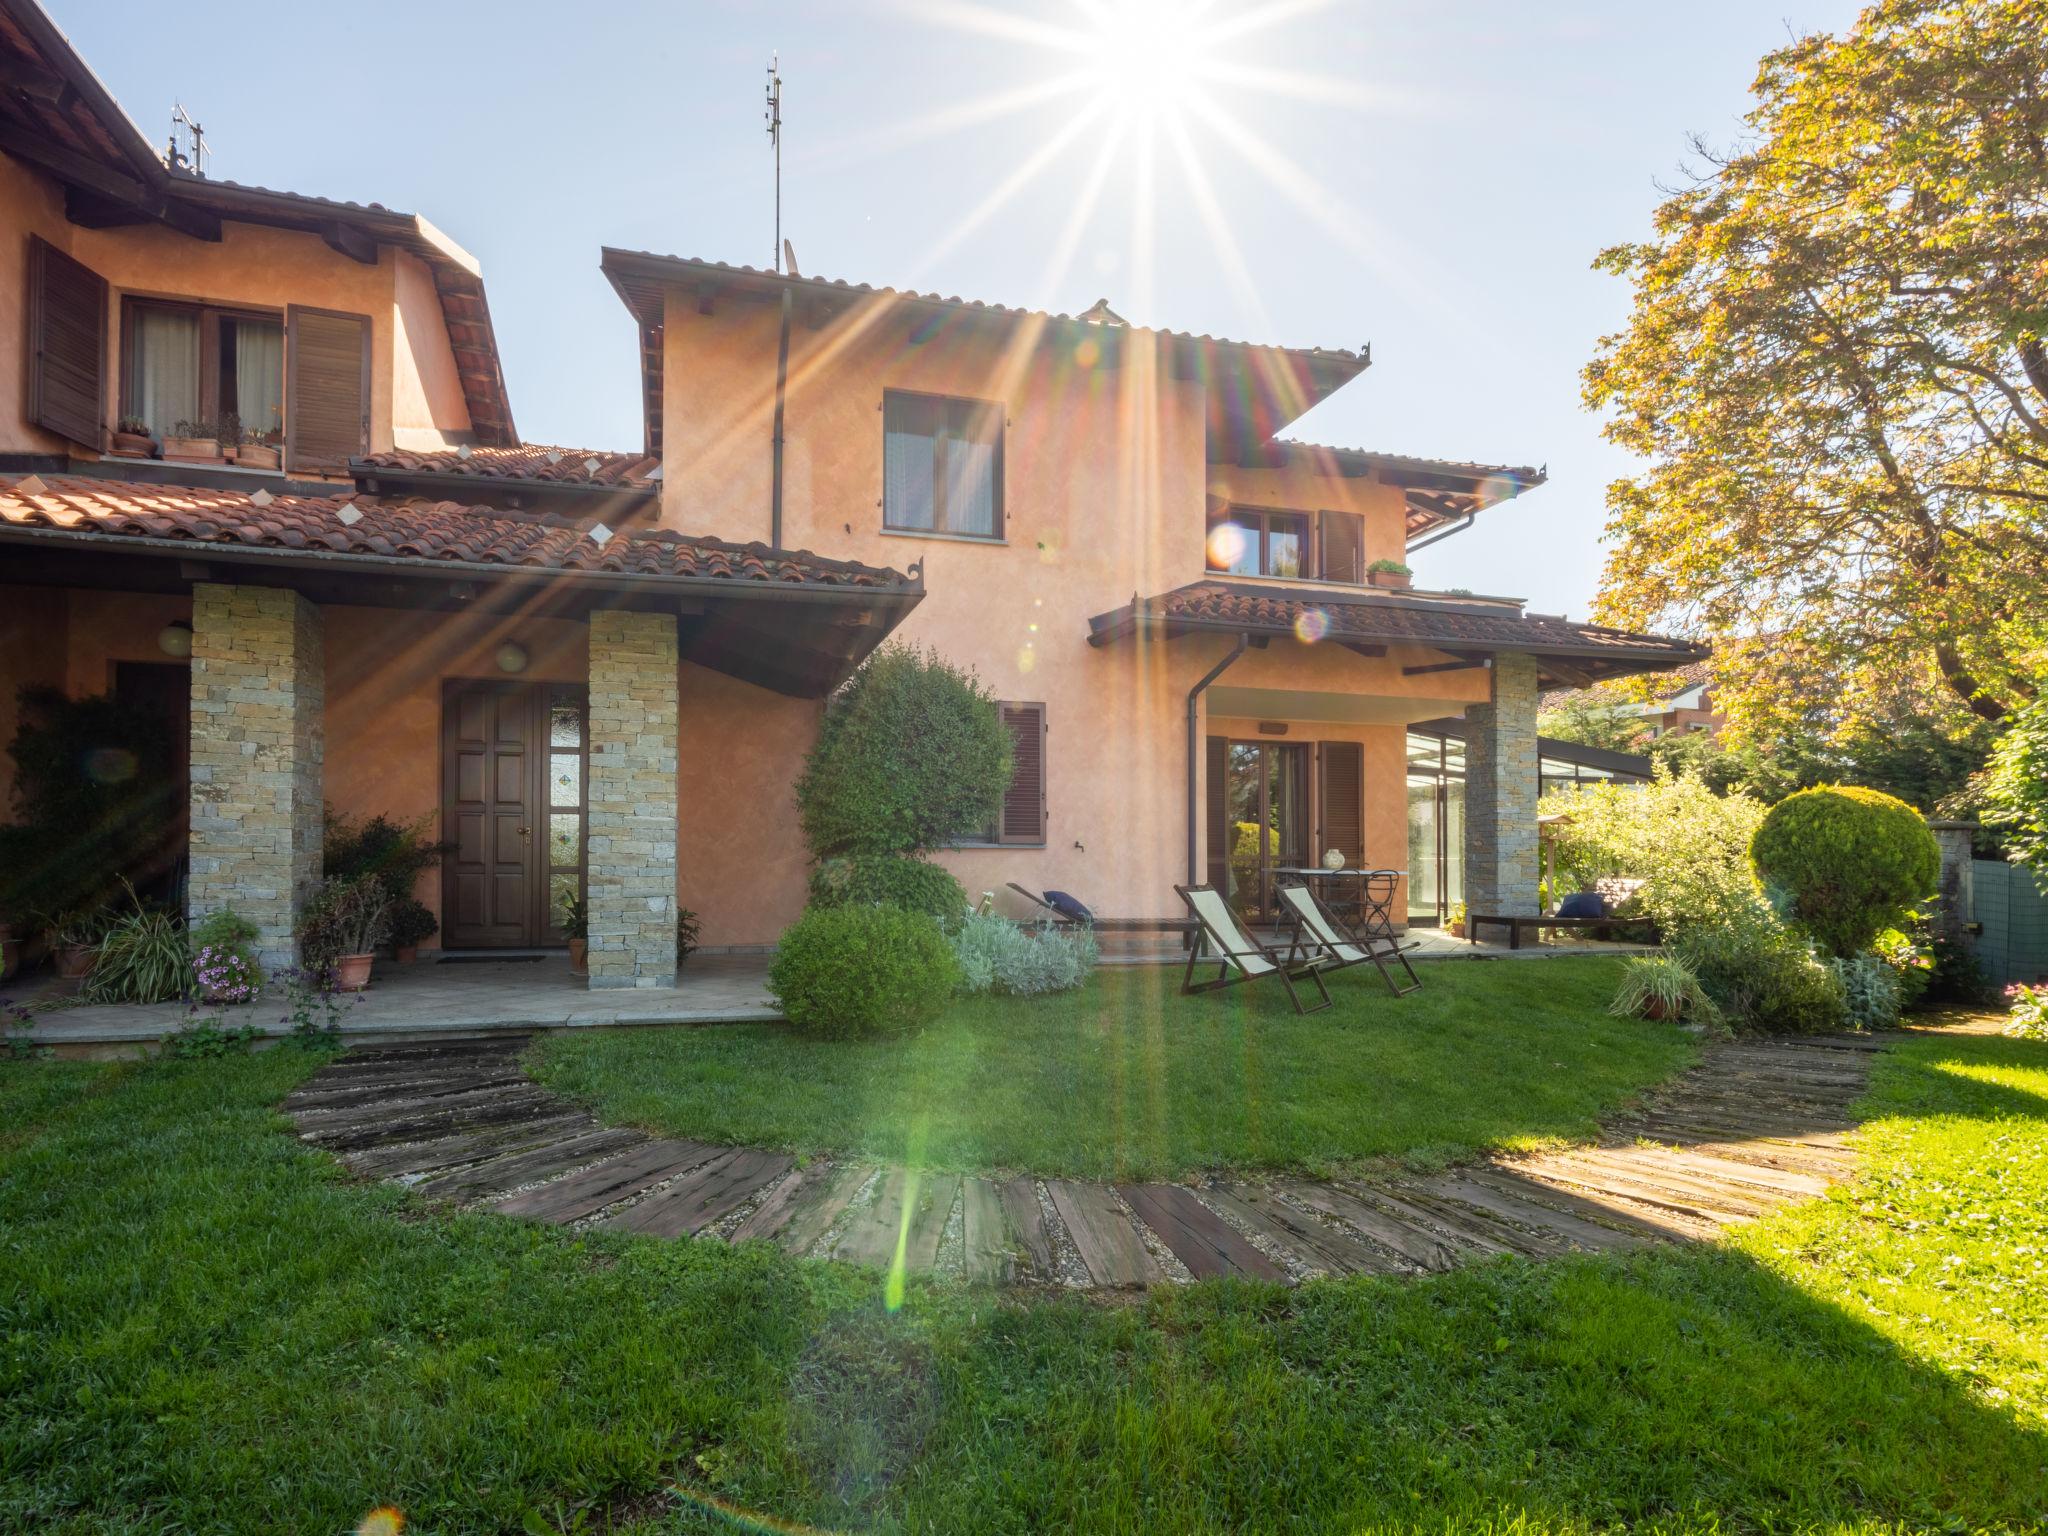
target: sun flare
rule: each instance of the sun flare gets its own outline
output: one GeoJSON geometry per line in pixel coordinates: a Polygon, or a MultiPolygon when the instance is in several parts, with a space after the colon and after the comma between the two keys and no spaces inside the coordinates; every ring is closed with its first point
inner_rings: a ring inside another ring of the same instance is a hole
{"type": "Polygon", "coordinates": [[[1192,103],[1212,71],[1214,56],[1210,35],[1192,23],[1196,8],[1170,0],[1105,0],[1084,9],[1090,25],[1079,35],[1087,55],[1087,71],[1099,102],[1114,116],[1145,122],[1179,112],[1192,103]]]}

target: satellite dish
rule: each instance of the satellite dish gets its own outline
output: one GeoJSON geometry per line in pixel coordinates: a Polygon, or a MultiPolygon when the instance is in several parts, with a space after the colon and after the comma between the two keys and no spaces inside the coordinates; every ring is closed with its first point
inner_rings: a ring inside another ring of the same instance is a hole
{"type": "Polygon", "coordinates": [[[789,276],[796,277],[801,277],[792,243],[785,237],[782,244],[785,268],[789,276]]]}

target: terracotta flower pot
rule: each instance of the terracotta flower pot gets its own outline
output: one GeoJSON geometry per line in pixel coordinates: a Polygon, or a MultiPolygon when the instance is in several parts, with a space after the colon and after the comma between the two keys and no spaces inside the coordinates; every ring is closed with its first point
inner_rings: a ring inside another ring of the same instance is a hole
{"type": "Polygon", "coordinates": [[[1400,590],[1409,588],[1412,581],[1412,575],[1392,572],[1377,571],[1368,573],[1368,583],[1375,588],[1400,590]]]}
{"type": "Polygon", "coordinates": [[[415,963],[418,957],[418,945],[400,945],[395,947],[395,957],[398,963],[408,965],[415,963]]]}
{"type": "Polygon", "coordinates": [[[1452,937],[1461,939],[1465,937],[1466,925],[1464,921],[1455,921],[1448,924],[1447,930],[1452,937]]]}
{"type": "Polygon", "coordinates": [[[572,938],[568,943],[570,960],[573,974],[587,975],[587,940],[572,938]]]}
{"type": "Polygon", "coordinates": [[[1663,998],[1653,997],[1646,1001],[1642,1015],[1649,1020],[1662,1021],[1677,1017],[1680,1010],[1670,1005],[1663,998]]]}
{"type": "Polygon", "coordinates": [[[89,973],[96,957],[96,946],[86,945],[66,945],[57,949],[55,957],[58,976],[64,979],[81,979],[89,973]]]}
{"type": "Polygon", "coordinates": [[[275,446],[260,444],[240,444],[235,451],[235,462],[245,467],[261,469],[278,469],[281,464],[281,451],[275,446]]]}
{"type": "Polygon", "coordinates": [[[110,452],[117,455],[148,458],[153,453],[155,445],[153,439],[145,434],[117,432],[112,434],[110,452]]]}
{"type": "Polygon", "coordinates": [[[334,965],[337,990],[348,992],[359,992],[367,989],[375,957],[373,952],[339,957],[334,965]]]}
{"type": "Polygon", "coordinates": [[[162,455],[165,460],[208,463],[222,463],[226,460],[218,439],[167,437],[162,441],[162,455]]]}

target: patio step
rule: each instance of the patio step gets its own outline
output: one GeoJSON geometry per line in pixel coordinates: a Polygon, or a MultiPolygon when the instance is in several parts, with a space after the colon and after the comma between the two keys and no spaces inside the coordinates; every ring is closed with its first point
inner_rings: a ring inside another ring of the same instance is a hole
{"type": "Polygon", "coordinates": [[[336,1155],[358,1177],[401,1180],[424,1198],[530,1220],[674,1239],[770,1241],[794,1255],[994,1285],[1125,1291],[1217,1277],[1290,1284],[1333,1274],[1412,1276],[1511,1257],[1532,1261],[1712,1237],[1785,1204],[1818,1197],[1857,1169],[1851,1106],[1865,1085],[1878,1040],[1756,1041],[1712,1047],[1698,1065],[1616,1120],[1598,1144],[1387,1178],[1105,1185],[1075,1179],[992,1179],[820,1160],[805,1164],[777,1151],[667,1139],[605,1126],[520,1068],[525,1036],[357,1046],[308,1079],[283,1103],[303,1142],[336,1155]]]}

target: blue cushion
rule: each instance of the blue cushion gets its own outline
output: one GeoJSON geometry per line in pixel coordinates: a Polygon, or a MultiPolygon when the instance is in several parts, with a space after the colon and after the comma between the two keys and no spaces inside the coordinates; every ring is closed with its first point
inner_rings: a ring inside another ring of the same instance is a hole
{"type": "Polygon", "coordinates": [[[1043,893],[1044,901],[1064,916],[1074,921],[1092,924],[1095,916],[1088,907],[1066,892],[1055,890],[1048,890],[1043,893]]]}
{"type": "Polygon", "coordinates": [[[1596,918],[1608,915],[1605,899],[1596,891],[1583,891],[1569,894],[1563,897],[1557,906],[1556,915],[1561,917],[1584,918],[1596,918]]]}

